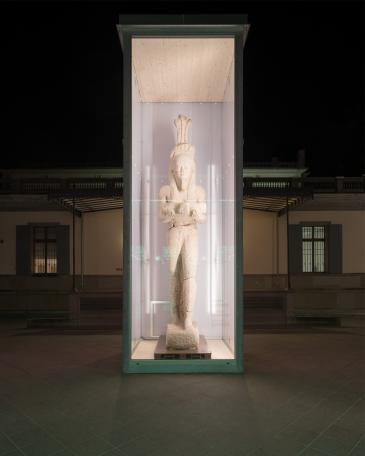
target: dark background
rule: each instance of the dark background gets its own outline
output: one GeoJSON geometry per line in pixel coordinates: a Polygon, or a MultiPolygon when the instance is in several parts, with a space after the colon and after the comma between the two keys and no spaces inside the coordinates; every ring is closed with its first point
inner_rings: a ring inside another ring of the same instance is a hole
{"type": "Polygon", "coordinates": [[[8,2],[0,5],[1,49],[1,167],[122,166],[122,54],[116,29],[119,14],[128,13],[248,13],[251,26],[244,53],[244,129],[245,135],[244,162],[268,162],[275,156],[282,161],[295,161],[298,149],[304,148],[312,176],[358,176],[364,173],[365,158],[364,147],[364,2],[356,2],[185,2],[177,1],[148,3],[136,1],[132,3],[64,2],[33,3],[8,2]]]}

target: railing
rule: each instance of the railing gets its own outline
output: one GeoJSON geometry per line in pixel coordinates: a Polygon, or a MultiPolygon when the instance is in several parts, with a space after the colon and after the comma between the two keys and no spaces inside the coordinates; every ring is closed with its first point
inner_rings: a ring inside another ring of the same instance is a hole
{"type": "MultiPolygon", "coordinates": [[[[243,164],[243,168],[248,170],[252,169],[273,168],[277,169],[278,167],[278,162],[276,161],[272,161],[268,162],[253,162],[245,163],[243,164]]],[[[280,161],[280,168],[301,169],[305,168],[305,166],[302,166],[297,163],[299,162],[284,162],[280,161]]]]}
{"type": "Polygon", "coordinates": [[[13,179],[5,178],[0,180],[0,194],[45,194],[53,196],[92,195],[112,195],[121,196],[123,193],[123,183],[122,178],[71,178],[67,179],[53,178],[29,178],[13,179]]]}
{"type": "Polygon", "coordinates": [[[243,180],[243,189],[244,195],[258,195],[262,194],[283,195],[293,195],[291,194],[301,195],[319,193],[365,193],[365,177],[330,177],[320,178],[314,177],[292,178],[279,178],[245,177],[243,180]]]}
{"type": "MultiPolygon", "coordinates": [[[[16,179],[6,178],[0,179],[0,194],[45,194],[53,196],[92,195],[98,196],[111,195],[122,196],[123,192],[123,177],[116,178],[21,178],[16,179]]],[[[254,177],[245,177],[243,180],[243,191],[244,195],[305,195],[317,193],[365,193],[365,177],[327,177],[323,178],[311,177],[294,178],[254,177]]]]}
{"type": "Polygon", "coordinates": [[[293,188],[293,179],[289,178],[263,178],[257,177],[253,178],[249,177],[245,177],[243,180],[243,185],[244,193],[249,193],[253,192],[256,193],[272,191],[277,191],[285,193],[293,188]]]}

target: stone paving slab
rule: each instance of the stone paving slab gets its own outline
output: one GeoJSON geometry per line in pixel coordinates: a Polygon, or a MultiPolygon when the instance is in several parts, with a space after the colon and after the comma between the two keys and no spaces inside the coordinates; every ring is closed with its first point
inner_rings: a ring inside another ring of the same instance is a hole
{"type": "Polygon", "coordinates": [[[121,370],[121,333],[81,333],[26,330],[18,323],[0,323],[0,456],[164,456],[216,456],[273,456],[326,456],[346,455],[357,456],[365,454],[365,412],[364,337],[361,332],[319,329],[298,332],[264,331],[249,333],[244,339],[246,373],[242,375],[122,375],[121,370]]]}

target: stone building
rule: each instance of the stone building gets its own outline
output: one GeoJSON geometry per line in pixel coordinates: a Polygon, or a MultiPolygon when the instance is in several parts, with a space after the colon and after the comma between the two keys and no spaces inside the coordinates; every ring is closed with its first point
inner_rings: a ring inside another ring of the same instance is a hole
{"type": "MultiPolygon", "coordinates": [[[[14,169],[0,170],[0,318],[26,317],[28,325],[55,325],[119,327],[121,323],[123,272],[122,256],[123,246],[123,188],[122,169],[58,169],[36,170],[14,169]]],[[[308,170],[300,163],[273,163],[266,165],[246,164],[243,173],[244,305],[245,325],[256,327],[295,324],[330,324],[355,326],[363,324],[365,307],[365,177],[353,178],[336,177],[330,178],[308,177],[308,170]]]]}

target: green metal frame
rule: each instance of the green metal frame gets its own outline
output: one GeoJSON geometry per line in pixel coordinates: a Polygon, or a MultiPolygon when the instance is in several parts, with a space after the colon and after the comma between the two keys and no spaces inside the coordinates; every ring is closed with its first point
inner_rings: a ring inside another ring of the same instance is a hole
{"type": "Polygon", "coordinates": [[[120,17],[117,27],[120,37],[123,50],[123,122],[124,198],[124,207],[123,228],[124,244],[123,259],[124,263],[123,286],[123,369],[124,373],[240,373],[244,372],[243,359],[243,294],[242,273],[243,255],[242,206],[243,190],[242,186],[243,150],[243,48],[248,29],[247,17],[243,15],[227,16],[199,16],[169,15],[163,16],[147,15],[128,15],[120,17]],[[132,225],[130,216],[131,212],[131,162],[132,138],[131,53],[131,39],[136,36],[151,37],[187,37],[203,36],[208,37],[231,37],[235,39],[235,125],[234,129],[235,141],[235,303],[235,360],[132,360],[131,355],[131,280],[130,245],[132,225]]]}

